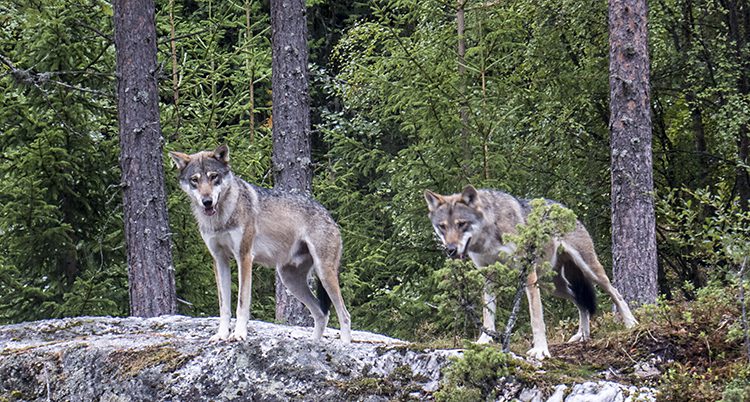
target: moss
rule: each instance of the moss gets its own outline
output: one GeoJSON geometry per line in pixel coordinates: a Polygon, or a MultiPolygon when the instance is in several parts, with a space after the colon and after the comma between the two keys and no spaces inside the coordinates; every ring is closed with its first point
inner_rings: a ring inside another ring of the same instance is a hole
{"type": "Polygon", "coordinates": [[[439,401],[456,401],[495,400],[508,384],[527,383],[534,378],[536,369],[528,363],[514,358],[508,354],[502,352],[497,345],[474,345],[469,346],[461,357],[453,358],[451,363],[443,369],[443,378],[440,389],[435,393],[435,399],[439,401]]]}
{"type": "Polygon", "coordinates": [[[387,377],[378,377],[362,376],[349,381],[335,381],[334,384],[346,394],[349,399],[354,400],[360,400],[367,396],[380,396],[392,401],[397,401],[418,400],[412,394],[416,392],[421,392],[421,387],[419,383],[425,381],[424,377],[414,373],[409,365],[402,365],[393,370],[387,377]]]}
{"type": "Polygon", "coordinates": [[[134,349],[112,352],[111,359],[113,364],[116,368],[118,374],[123,377],[134,377],[144,370],[161,365],[161,372],[174,372],[183,366],[195,356],[183,354],[171,346],[161,345],[154,345],[141,349],[134,349]]]}
{"type": "Polygon", "coordinates": [[[541,391],[551,391],[559,384],[571,384],[587,382],[598,377],[606,368],[593,364],[580,362],[572,363],[564,360],[552,358],[543,363],[543,372],[536,370],[532,373],[527,372],[528,376],[521,376],[528,383],[534,383],[541,391]]]}
{"type": "Polygon", "coordinates": [[[0,396],[0,402],[9,402],[29,400],[32,399],[24,394],[22,391],[18,390],[12,390],[5,394],[1,395],[0,396]]]}

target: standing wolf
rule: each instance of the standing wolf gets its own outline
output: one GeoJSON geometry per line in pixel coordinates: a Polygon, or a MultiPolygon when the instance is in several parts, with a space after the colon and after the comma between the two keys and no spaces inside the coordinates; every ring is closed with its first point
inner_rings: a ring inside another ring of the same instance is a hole
{"type": "MultiPolygon", "coordinates": [[[[449,257],[463,259],[468,255],[476,266],[483,267],[493,264],[501,258],[500,252],[513,253],[516,247],[511,243],[503,243],[504,234],[516,234],[516,225],[525,224],[530,210],[528,200],[521,200],[500,191],[482,189],[478,190],[469,185],[460,194],[440,195],[428,190],[424,193],[433,227],[443,244],[449,257]]],[[[590,338],[589,320],[596,307],[595,292],[592,284],[595,283],[610,295],[622,316],[625,326],[629,328],[637,324],[627,304],[610,282],[596,255],[591,237],[581,223],[577,221],[575,230],[559,238],[553,238],[544,250],[545,259],[549,261],[556,274],[553,280],[556,295],[573,301],[579,311],[579,330],[568,342],[583,341],[590,338]]],[[[538,272],[534,268],[528,275],[526,290],[530,313],[533,337],[533,347],[526,354],[538,359],[550,356],[547,343],[539,288],[537,284],[538,272]]],[[[488,280],[483,289],[483,328],[495,332],[496,297],[488,280]]],[[[483,344],[492,340],[484,331],[477,342],[483,344]]]]}
{"type": "Polygon", "coordinates": [[[333,302],[341,327],[341,341],[351,343],[350,316],[345,307],[339,286],[338,271],[342,250],[342,242],[338,227],[323,206],[305,196],[261,188],[250,184],[233,175],[229,166],[229,150],[225,144],[212,151],[205,151],[190,155],[177,152],[169,152],[179,170],[180,187],[190,196],[192,211],[198,223],[201,235],[213,258],[219,298],[220,322],[218,331],[210,340],[246,339],[251,301],[252,262],[278,269],[284,286],[311,311],[314,321],[313,339],[320,339],[327,324],[329,304],[333,302]],[[236,327],[230,338],[229,330],[231,311],[231,281],[230,258],[237,260],[239,272],[239,284],[236,327]],[[313,269],[319,280],[318,299],[312,293],[307,282],[308,275],[313,269]]]}

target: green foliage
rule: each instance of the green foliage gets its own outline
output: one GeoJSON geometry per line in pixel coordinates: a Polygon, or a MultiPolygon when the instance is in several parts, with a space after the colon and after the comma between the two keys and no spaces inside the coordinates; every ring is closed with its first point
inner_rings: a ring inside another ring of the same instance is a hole
{"type": "Polygon", "coordinates": [[[732,380],[727,383],[722,393],[721,402],[745,402],[750,400],[750,364],[746,364],[744,365],[740,365],[736,371],[732,376],[732,380]]]}
{"type": "Polygon", "coordinates": [[[705,285],[708,279],[723,279],[737,270],[737,266],[744,256],[750,255],[750,211],[742,210],[739,200],[733,197],[729,189],[720,187],[716,193],[703,189],[693,191],[686,189],[669,191],[657,204],[660,230],[660,248],[670,255],[667,279],[673,281],[689,281],[690,287],[681,287],[690,296],[694,287],[705,285]]]}
{"type": "Polygon", "coordinates": [[[436,314],[441,296],[436,284],[445,268],[430,231],[422,192],[426,187],[445,194],[457,191],[468,182],[477,186],[501,189],[520,196],[543,195],[563,201],[578,211],[603,252],[608,242],[606,202],[607,124],[598,111],[606,109],[606,24],[592,22],[607,13],[603,4],[555,3],[467,3],[467,73],[462,77],[457,70],[455,22],[451,9],[434,2],[383,1],[372,4],[373,17],[359,21],[341,38],[332,56],[340,71],[336,81],[326,82],[326,88],[343,102],[343,111],[325,114],[320,128],[329,147],[325,159],[329,165],[318,180],[330,183],[316,194],[330,207],[344,230],[346,272],[356,273],[362,291],[354,290],[354,317],[366,328],[409,338],[431,326],[466,333],[476,330],[470,326],[436,314]],[[459,111],[463,104],[468,112],[468,126],[462,124],[459,111]],[[382,316],[395,317],[383,323],[382,316]],[[603,51],[592,50],[598,44],[603,51]]]}
{"type": "MultiPolygon", "coordinates": [[[[164,69],[165,79],[160,82],[162,105],[161,118],[164,135],[168,140],[165,149],[191,153],[216,147],[224,143],[230,146],[230,162],[235,173],[247,181],[266,187],[272,186],[269,176],[271,147],[270,126],[270,29],[268,12],[260,2],[217,2],[208,0],[199,2],[157,1],[157,27],[160,38],[159,56],[168,68],[164,69]],[[176,40],[174,54],[178,64],[173,71],[170,12],[173,17],[176,40]],[[254,87],[254,104],[250,104],[250,85],[254,87]],[[251,112],[255,122],[251,128],[251,112]],[[174,86],[175,76],[179,85],[174,86]]],[[[178,185],[176,168],[165,154],[170,226],[174,234],[172,238],[177,292],[181,313],[200,316],[214,316],[218,314],[215,279],[212,270],[212,260],[201,238],[189,207],[189,201],[178,185]]],[[[255,318],[273,320],[274,274],[272,270],[256,269],[253,275],[253,292],[252,311],[255,318]]],[[[236,270],[232,289],[236,292],[236,270]]]]}
{"type": "Polygon", "coordinates": [[[452,363],[443,370],[443,379],[441,383],[441,387],[434,395],[437,401],[463,402],[476,401],[495,401],[504,384],[502,380],[510,382],[508,377],[520,375],[521,371],[528,368],[522,363],[515,361],[509,354],[503,353],[497,346],[486,346],[474,344],[464,351],[463,356],[453,359],[452,363]]]}
{"type": "Polygon", "coordinates": [[[414,374],[411,367],[407,365],[403,365],[395,368],[387,377],[376,377],[362,376],[350,381],[341,381],[337,385],[345,391],[350,400],[359,400],[376,395],[383,398],[387,398],[390,401],[402,401],[415,400],[414,396],[409,394],[422,390],[416,382],[422,382],[426,380],[422,376],[414,374]]]}
{"type": "Polygon", "coordinates": [[[94,7],[86,1],[51,0],[44,5],[6,2],[1,5],[4,23],[0,25],[0,54],[4,56],[5,73],[0,78],[0,202],[0,309],[0,323],[77,314],[123,314],[126,310],[123,299],[124,273],[118,192],[119,170],[117,163],[117,133],[111,89],[114,67],[109,38],[97,34],[111,30],[110,18],[105,11],[110,7],[99,3],[94,7]]]}
{"type": "MultiPolygon", "coordinates": [[[[504,190],[521,197],[546,196],[572,207],[591,233],[605,267],[609,258],[608,54],[606,2],[561,1],[466,2],[464,73],[458,67],[455,5],[431,0],[313,1],[309,3],[315,172],[314,193],[341,226],[345,244],[341,280],[355,326],[408,339],[428,340],[476,336],[477,327],[465,307],[481,311],[479,292],[484,276],[496,275],[501,315],[508,312],[518,265],[496,265],[483,272],[467,264],[446,263],[438,251],[421,194],[425,188],[451,194],[467,184],[504,190]],[[453,293],[459,286],[465,292],[463,308],[453,293]]],[[[0,304],[0,323],[79,314],[128,314],[125,253],[121,224],[113,46],[110,3],[87,0],[43,0],[0,3],[0,304]]],[[[650,16],[655,174],[662,293],[672,299],[695,298],[711,280],[730,286],[739,260],[748,255],[749,221],[738,178],[748,169],[738,146],[750,120],[747,91],[749,48],[737,46],[747,26],[731,27],[729,18],[745,3],[671,0],[650,4],[650,16]]],[[[259,185],[271,186],[270,33],[267,2],[158,0],[157,9],[161,118],[166,150],[197,151],[229,143],[233,170],[240,176],[259,185]]],[[[170,222],[180,312],[193,315],[216,315],[217,307],[211,261],[165,154],[170,222]]],[[[253,311],[257,318],[273,319],[273,270],[255,269],[253,311]]],[[[544,297],[546,319],[571,316],[571,305],[544,297]]],[[[685,321],[700,321],[698,314],[686,312],[685,321]]],[[[541,241],[540,232],[523,235],[541,241]]]]}

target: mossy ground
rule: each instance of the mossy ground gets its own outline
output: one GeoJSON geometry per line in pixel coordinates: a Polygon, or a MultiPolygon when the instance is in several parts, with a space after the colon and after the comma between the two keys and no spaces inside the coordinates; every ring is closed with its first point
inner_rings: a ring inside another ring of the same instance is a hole
{"type": "Polygon", "coordinates": [[[116,351],[111,354],[110,358],[113,362],[113,366],[118,368],[117,371],[120,376],[125,377],[134,377],[144,370],[152,367],[161,366],[161,372],[173,372],[177,370],[194,357],[191,355],[186,355],[180,352],[173,347],[165,345],[154,345],[142,349],[124,350],[116,351]]]}
{"type": "MultiPolygon", "coordinates": [[[[561,333],[572,335],[576,330],[577,323],[565,322],[549,328],[551,359],[546,359],[538,365],[513,365],[511,372],[515,380],[538,387],[548,394],[558,384],[570,384],[601,380],[612,380],[624,384],[653,387],[658,389],[658,401],[750,401],[750,367],[742,339],[739,305],[733,288],[713,285],[700,290],[694,300],[659,301],[656,305],[642,307],[635,312],[640,325],[626,330],[611,313],[597,314],[592,322],[592,340],[580,343],[555,342],[561,333]],[[645,365],[652,370],[638,370],[645,365]]],[[[475,362],[465,368],[468,373],[457,373],[454,367],[444,369],[445,378],[440,391],[456,384],[456,376],[470,378],[471,372],[479,363],[475,362]]],[[[530,346],[527,337],[515,336],[510,349],[521,356],[530,346]]],[[[471,385],[462,384],[453,398],[443,398],[447,400],[462,400],[461,395],[471,395],[471,385]]],[[[484,378],[480,381],[483,395],[490,389],[485,381],[508,380],[492,373],[492,378],[484,378]]],[[[497,350],[499,346],[488,346],[497,350]]]]}
{"type": "Polygon", "coordinates": [[[366,396],[377,396],[385,398],[392,401],[413,401],[421,399],[418,396],[422,391],[420,383],[426,380],[413,372],[409,366],[404,365],[396,368],[393,372],[386,377],[381,377],[363,376],[350,381],[339,381],[335,382],[336,386],[343,390],[347,396],[353,400],[358,400],[362,399],[366,396]]]}

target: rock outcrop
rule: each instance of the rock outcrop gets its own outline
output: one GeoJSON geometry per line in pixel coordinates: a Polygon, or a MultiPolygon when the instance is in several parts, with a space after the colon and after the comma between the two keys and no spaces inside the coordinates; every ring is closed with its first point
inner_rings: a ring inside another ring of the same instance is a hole
{"type": "MultiPolygon", "coordinates": [[[[148,319],[138,318],[82,317],[31,322],[0,327],[0,400],[47,401],[209,401],[249,400],[256,401],[430,400],[438,387],[442,369],[453,356],[460,356],[461,350],[428,349],[418,348],[403,341],[362,331],[353,331],[353,344],[345,345],[339,342],[337,330],[327,329],[324,340],[317,342],[310,339],[310,329],[253,321],[249,325],[248,339],[243,342],[207,342],[218,326],[217,319],[166,316],[148,319]]],[[[546,398],[559,401],[628,400],[628,388],[616,384],[604,385],[569,384],[571,388],[559,387],[546,398]],[[607,395],[609,399],[599,399],[598,394],[607,395]]],[[[515,398],[527,395],[530,400],[545,400],[539,391],[524,389],[515,398]]]]}
{"type": "Polygon", "coordinates": [[[437,388],[441,369],[451,356],[460,354],[458,350],[411,350],[405,342],[371,333],[355,331],[352,345],[343,345],[338,339],[337,331],[328,329],[324,340],[317,342],[310,339],[310,329],[284,326],[256,321],[250,323],[246,342],[207,342],[218,326],[217,319],[169,316],[148,319],[134,318],[85,317],[40,321],[0,327],[0,395],[10,399],[42,401],[182,401],[237,400],[278,401],[295,400],[318,401],[356,400],[361,398],[390,399],[403,391],[420,398],[437,388]]]}

